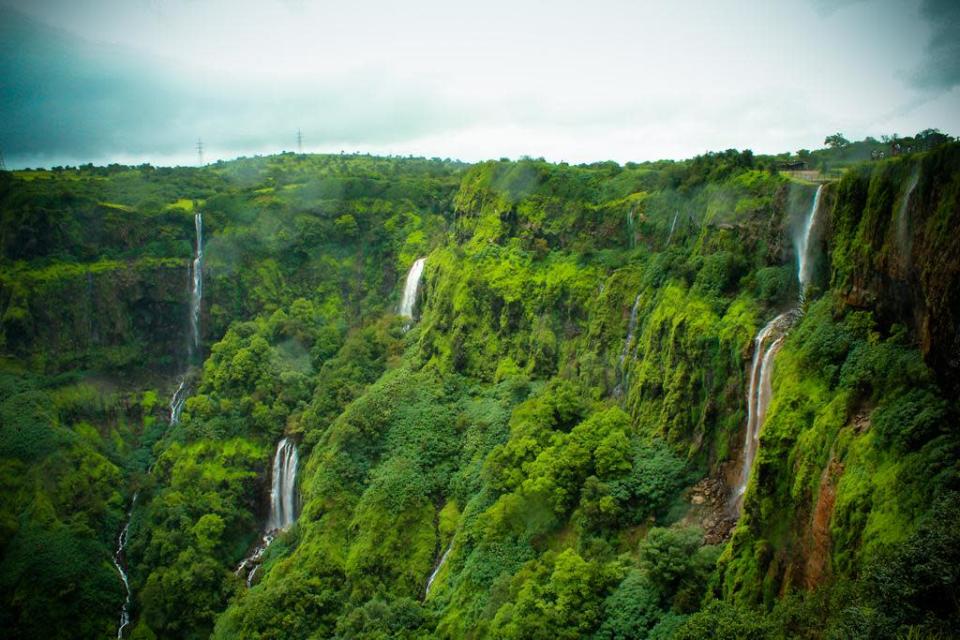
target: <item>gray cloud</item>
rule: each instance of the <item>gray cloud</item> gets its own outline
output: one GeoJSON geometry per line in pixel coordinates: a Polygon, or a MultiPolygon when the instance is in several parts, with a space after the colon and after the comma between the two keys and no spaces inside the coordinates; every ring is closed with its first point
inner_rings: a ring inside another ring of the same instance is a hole
{"type": "Polygon", "coordinates": [[[955,85],[955,13],[948,3],[927,2],[922,17],[914,4],[890,0],[817,0],[767,3],[762,11],[736,0],[698,0],[670,4],[648,0],[598,0],[588,7],[573,0],[558,0],[545,12],[539,0],[490,0],[482,5],[430,0],[401,4],[386,0],[321,1],[277,0],[0,0],[0,146],[10,167],[86,162],[190,163],[197,138],[202,136],[209,160],[294,148],[297,128],[303,131],[305,150],[438,155],[473,160],[526,154],[567,161],[636,160],[687,156],[713,149],[746,146],[765,153],[818,145],[827,133],[840,130],[852,136],[937,127],[954,134],[960,126],[960,92],[938,90],[955,85]],[[930,23],[936,32],[927,50],[930,23]]]}
{"type": "Polygon", "coordinates": [[[829,15],[848,6],[860,3],[867,0],[810,0],[811,3],[821,15],[829,15]]]}
{"type": "Polygon", "coordinates": [[[960,3],[956,0],[924,0],[921,6],[921,14],[929,23],[932,30],[932,35],[926,47],[926,60],[912,79],[917,87],[930,90],[948,90],[960,84],[960,3]]]}
{"type": "Polygon", "coordinates": [[[196,73],[179,62],[146,55],[121,46],[96,44],[39,23],[15,11],[0,7],[0,145],[8,162],[15,166],[20,158],[99,158],[117,154],[132,156],[147,154],[174,155],[191,148],[200,136],[209,150],[250,151],[290,149],[294,146],[294,133],[299,127],[310,145],[357,144],[386,144],[468,123],[476,115],[463,105],[451,105],[427,87],[409,83],[401,85],[371,69],[341,77],[278,79],[262,76],[196,73]]]}

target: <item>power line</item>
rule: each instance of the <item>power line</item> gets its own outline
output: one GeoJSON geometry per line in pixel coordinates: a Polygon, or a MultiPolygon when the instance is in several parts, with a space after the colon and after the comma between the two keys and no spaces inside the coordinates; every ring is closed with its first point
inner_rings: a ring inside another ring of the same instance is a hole
{"type": "Polygon", "coordinates": [[[203,167],[203,146],[202,139],[198,138],[196,146],[197,151],[198,155],[198,164],[203,167]]]}

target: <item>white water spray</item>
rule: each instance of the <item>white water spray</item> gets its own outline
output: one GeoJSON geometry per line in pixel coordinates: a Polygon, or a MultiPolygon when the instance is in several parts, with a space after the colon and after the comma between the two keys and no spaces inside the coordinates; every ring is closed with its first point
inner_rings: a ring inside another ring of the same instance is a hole
{"type": "Polygon", "coordinates": [[[399,315],[412,319],[417,298],[417,294],[425,263],[425,258],[419,258],[412,265],[407,275],[402,299],[398,311],[399,315]]]}

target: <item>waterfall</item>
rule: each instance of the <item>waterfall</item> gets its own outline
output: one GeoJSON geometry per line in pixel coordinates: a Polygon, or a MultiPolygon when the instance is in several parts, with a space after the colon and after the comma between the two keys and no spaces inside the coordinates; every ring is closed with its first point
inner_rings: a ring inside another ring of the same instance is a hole
{"type": "Polygon", "coordinates": [[[252,585],[255,576],[262,562],[263,556],[275,537],[272,533],[268,532],[263,535],[260,541],[251,553],[245,558],[241,562],[237,567],[234,574],[241,577],[245,571],[246,573],[245,583],[248,588],[252,585]]]}
{"type": "Polygon", "coordinates": [[[412,319],[417,297],[417,293],[425,262],[425,258],[419,258],[412,265],[407,275],[402,300],[398,311],[399,315],[412,319]]]}
{"type": "MultiPolygon", "coordinates": [[[[124,553],[128,540],[128,536],[133,514],[139,495],[139,491],[135,491],[132,498],[126,521],[118,536],[117,548],[113,557],[113,562],[123,582],[126,592],[126,597],[121,609],[120,623],[117,634],[118,639],[122,639],[124,630],[130,623],[130,607],[132,600],[132,594],[126,569],[126,564],[124,553]]],[[[169,422],[171,426],[178,424],[187,395],[186,376],[182,376],[170,402],[170,415],[169,422]]],[[[147,471],[152,471],[153,465],[147,471]]]]}
{"type": "Polygon", "coordinates": [[[772,397],[772,380],[775,357],[793,324],[801,312],[810,278],[811,250],[811,239],[820,205],[823,184],[817,190],[802,230],[802,235],[794,237],[794,243],[798,253],[798,277],[800,292],[798,304],[795,308],[780,314],[765,325],[755,337],[747,399],[748,416],[743,449],[743,460],[732,504],[733,510],[739,513],[759,444],[759,435],[764,423],[768,406],[772,397]]]}
{"type": "Polygon", "coordinates": [[[748,419],[743,450],[743,461],[735,495],[737,509],[746,490],[749,475],[759,444],[759,432],[763,422],[772,392],[772,380],[773,358],[778,351],[796,312],[792,310],[779,315],[765,325],[755,338],[748,394],[748,419]]]}
{"type": "Polygon", "coordinates": [[[175,425],[179,423],[181,414],[185,403],[187,394],[186,381],[186,376],[181,377],[178,387],[171,398],[170,407],[170,416],[169,425],[175,425]]]}
{"type": "Polygon", "coordinates": [[[430,596],[429,595],[431,587],[441,569],[444,565],[453,547],[453,540],[451,540],[436,566],[429,577],[426,584],[424,597],[430,596]]]}
{"type": "Polygon", "coordinates": [[[812,205],[804,225],[802,235],[795,237],[794,242],[798,263],[798,276],[800,292],[800,302],[803,303],[811,276],[810,244],[811,236],[815,223],[824,184],[820,184],[816,191],[812,205]]]}
{"type": "MultiPolygon", "coordinates": [[[[203,226],[202,213],[198,211],[194,216],[195,230],[195,253],[193,262],[189,270],[190,294],[190,309],[189,313],[190,337],[188,344],[188,368],[200,346],[200,325],[203,291],[203,276],[202,272],[203,258],[203,226]]],[[[178,386],[171,399],[170,406],[170,425],[178,425],[187,394],[187,377],[186,372],[181,378],[178,386]]]]}
{"type": "MultiPolygon", "coordinates": [[[[202,236],[203,226],[201,213],[197,212],[194,217],[196,234],[195,255],[190,272],[191,290],[190,315],[191,340],[188,346],[189,359],[192,360],[192,356],[199,347],[200,317],[202,298],[202,273],[203,243],[202,236]]],[[[120,622],[117,633],[117,638],[122,639],[125,628],[130,625],[130,607],[132,600],[132,594],[127,573],[124,552],[128,539],[128,534],[139,492],[133,494],[126,521],[119,534],[117,548],[113,558],[113,562],[123,582],[126,592],[126,597],[121,609],[120,622]]],[[[169,425],[174,426],[178,424],[187,398],[187,375],[183,374],[169,404],[170,414],[169,425]]],[[[153,469],[152,464],[148,473],[153,469]]],[[[296,464],[294,456],[294,470],[296,464]]]]}
{"type": "Polygon", "coordinates": [[[627,222],[628,243],[628,247],[632,249],[635,247],[636,236],[635,231],[635,222],[634,217],[636,208],[636,204],[628,210],[626,224],[627,222]]]}
{"type": "Polygon", "coordinates": [[[263,536],[251,553],[240,562],[234,573],[238,576],[246,575],[245,580],[247,587],[251,586],[267,549],[275,538],[277,532],[289,528],[296,519],[296,478],[298,463],[298,452],[295,444],[287,438],[283,438],[278,444],[273,461],[270,501],[270,510],[263,536]]]}
{"type": "Polygon", "coordinates": [[[614,397],[621,397],[624,391],[625,375],[625,362],[631,345],[633,341],[637,323],[639,305],[641,298],[641,294],[638,294],[632,307],[628,324],[627,336],[620,354],[618,358],[617,371],[617,384],[614,390],[614,397]]]}
{"type": "Polygon", "coordinates": [[[270,512],[267,524],[267,532],[287,529],[295,521],[295,485],[298,461],[298,456],[296,445],[289,439],[283,438],[279,443],[274,457],[270,498],[270,512]]]}
{"type": "Polygon", "coordinates": [[[125,524],[118,535],[117,548],[113,557],[113,562],[123,582],[126,593],[126,597],[121,609],[120,622],[117,632],[117,638],[121,640],[125,628],[130,624],[130,607],[132,600],[132,594],[127,573],[125,569],[125,565],[124,550],[128,540],[128,534],[132,518],[133,511],[136,504],[139,492],[135,492],[132,497],[130,507],[127,513],[127,519],[125,524]]]}
{"type": "Polygon", "coordinates": [[[906,266],[909,267],[910,259],[909,214],[909,204],[913,193],[919,181],[919,167],[913,172],[897,211],[896,224],[896,239],[897,247],[906,266]]]}
{"type": "Polygon", "coordinates": [[[202,300],[203,229],[202,213],[198,211],[195,215],[195,224],[196,236],[195,255],[192,265],[192,282],[190,316],[192,341],[191,346],[191,353],[199,348],[200,338],[200,320],[202,300]]]}
{"type": "Polygon", "coordinates": [[[675,229],[679,214],[679,210],[677,210],[673,218],[667,240],[665,245],[669,245],[670,242],[675,229]]]}
{"type": "MultiPolygon", "coordinates": [[[[763,424],[768,406],[772,396],[772,386],[773,358],[779,350],[786,336],[785,333],[776,338],[769,346],[765,352],[760,371],[759,387],[757,391],[755,415],[755,423],[759,425],[763,424]]],[[[759,430],[757,430],[754,437],[754,450],[759,443],[759,430]]]]}

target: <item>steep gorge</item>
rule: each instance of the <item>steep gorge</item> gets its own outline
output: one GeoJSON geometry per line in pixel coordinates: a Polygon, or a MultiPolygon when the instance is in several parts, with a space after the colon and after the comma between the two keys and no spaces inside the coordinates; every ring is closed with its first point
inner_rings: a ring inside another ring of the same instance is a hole
{"type": "MultiPolygon", "coordinates": [[[[958,304],[956,227],[960,194],[960,145],[854,168],[821,189],[755,167],[751,155],[728,152],[680,164],[566,166],[534,161],[481,163],[470,167],[437,161],[285,155],[200,169],[178,197],[202,206],[206,240],[199,243],[200,214],[185,210],[171,223],[178,250],[159,259],[178,284],[160,295],[166,272],[139,271],[143,257],[123,263],[150,282],[151,310],[106,343],[133,350],[126,360],[83,356],[105,340],[101,331],[78,331],[68,344],[33,330],[44,306],[78,327],[89,314],[73,303],[52,307],[31,279],[50,268],[69,292],[83,286],[72,270],[122,283],[122,270],[81,261],[78,267],[46,266],[43,255],[4,274],[1,296],[7,354],[53,376],[84,362],[105,377],[130,376],[119,446],[85,436],[101,454],[123,463],[139,445],[138,463],[114,469],[140,497],[131,515],[127,556],[134,599],[129,637],[716,637],[723,624],[754,625],[770,638],[799,620],[832,633],[858,623],[867,638],[923,624],[934,631],[957,617],[948,607],[933,609],[932,623],[908,608],[878,618],[875,595],[857,590],[901,544],[919,535],[936,559],[950,552],[928,533],[933,511],[949,513],[957,486],[956,381],[958,304]],[[146,395],[178,382],[176,360],[193,350],[205,357],[168,431],[151,426],[166,411],[146,395]],[[698,510],[696,494],[708,485],[711,497],[742,494],[742,513],[731,536],[690,526],[718,516],[698,510]],[[762,326],[801,299],[790,330],[760,338],[762,326]],[[186,285],[203,258],[203,312],[186,285]],[[754,386],[770,386],[765,419],[751,402],[754,386]],[[276,491],[286,509],[281,523],[268,497],[276,491]],[[181,339],[187,327],[199,327],[192,345],[181,339]],[[817,608],[819,595],[837,602],[817,608]]],[[[118,492],[89,528],[110,543],[130,501],[118,492]]],[[[119,419],[64,407],[51,421],[75,433],[119,419]]],[[[130,292],[116,286],[108,314],[126,315],[130,292]]],[[[14,557],[18,524],[4,524],[3,554],[14,557]]],[[[26,589],[7,569],[2,590],[26,589]]],[[[105,599],[114,622],[122,600],[105,599]]],[[[26,610],[14,607],[3,615],[20,621],[26,610]]]]}

